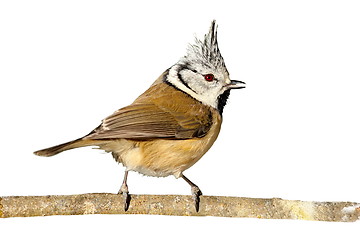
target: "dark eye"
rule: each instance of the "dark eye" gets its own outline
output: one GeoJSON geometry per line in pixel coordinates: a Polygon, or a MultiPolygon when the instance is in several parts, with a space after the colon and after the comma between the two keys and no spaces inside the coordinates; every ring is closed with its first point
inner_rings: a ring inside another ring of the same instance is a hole
{"type": "Polygon", "coordinates": [[[208,74],[204,75],[205,80],[208,81],[213,81],[214,79],[214,75],[212,74],[208,74]]]}

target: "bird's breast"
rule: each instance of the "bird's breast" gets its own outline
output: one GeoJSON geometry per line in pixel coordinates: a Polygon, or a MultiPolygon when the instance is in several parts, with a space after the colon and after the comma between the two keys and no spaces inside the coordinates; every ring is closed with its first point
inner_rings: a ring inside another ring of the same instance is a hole
{"type": "Polygon", "coordinates": [[[120,140],[118,146],[114,146],[112,151],[117,157],[117,161],[121,162],[129,170],[136,171],[145,175],[151,176],[164,177],[169,175],[173,175],[177,178],[181,176],[181,173],[196,163],[211,147],[217,138],[221,127],[221,115],[215,110],[213,110],[212,125],[206,135],[202,137],[183,140],[157,139],[156,140],[146,141],[120,140]],[[114,147],[117,149],[114,151],[114,147]]]}

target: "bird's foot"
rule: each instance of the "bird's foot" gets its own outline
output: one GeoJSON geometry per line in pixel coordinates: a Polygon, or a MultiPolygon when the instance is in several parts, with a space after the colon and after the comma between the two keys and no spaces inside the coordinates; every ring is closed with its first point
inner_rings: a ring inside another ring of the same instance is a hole
{"type": "Polygon", "coordinates": [[[129,193],[127,184],[125,184],[123,183],[118,193],[118,194],[122,194],[123,198],[124,206],[124,211],[127,211],[129,207],[130,203],[131,197],[129,193]]]}
{"type": "Polygon", "coordinates": [[[202,194],[202,193],[198,186],[195,185],[191,187],[191,190],[195,205],[196,212],[199,212],[200,197],[202,194]]]}

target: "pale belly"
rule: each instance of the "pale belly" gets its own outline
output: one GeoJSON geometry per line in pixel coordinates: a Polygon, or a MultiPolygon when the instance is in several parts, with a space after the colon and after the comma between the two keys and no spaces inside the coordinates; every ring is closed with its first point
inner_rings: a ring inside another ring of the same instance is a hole
{"type": "Polygon", "coordinates": [[[186,140],[163,140],[163,139],[148,141],[136,141],[121,139],[118,141],[114,141],[104,146],[100,146],[101,149],[111,152],[117,161],[122,163],[129,171],[136,171],[142,174],[150,176],[163,177],[174,175],[176,178],[181,177],[183,171],[184,171],[196,163],[209,149],[212,146],[216,139],[220,130],[220,124],[214,124],[205,137],[186,140]]]}

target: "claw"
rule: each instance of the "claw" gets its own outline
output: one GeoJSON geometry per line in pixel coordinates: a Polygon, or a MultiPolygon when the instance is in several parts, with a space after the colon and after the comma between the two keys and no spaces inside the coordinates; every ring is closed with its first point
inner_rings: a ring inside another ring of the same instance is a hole
{"type": "Polygon", "coordinates": [[[182,174],[182,178],[191,186],[191,190],[195,205],[195,208],[196,212],[199,212],[200,198],[200,197],[202,194],[202,193],[198,186],[196,185],[183,175],[182,174]]]}
{"type": "Polygon", "coordinates": [[[124,207],[124,208],[125,213],[128,209],[130,204],[131,197],[129,193],[127,192],[123,192],[122,195],[123,195],[124,207]]]}
{"type": "Polygon", "coordinates": [[[196,213],[197,212],[199,212],[200,197],[202,194],[202,193],[198,186],[194,185],[196,186],[192,186],[191,189],[192,194],[195,204],[196,213]]]}
{"type": "Polygon", "coordinates": [[[128,171],[125,171],[125,173],[124,180],[118,193],[118,194],[122,194],[123,196],[124,207],[124,211],[127,211],[129,207],[131,199],[131,197],[129,193],[127,183],[127,179],[128,171]]]}

